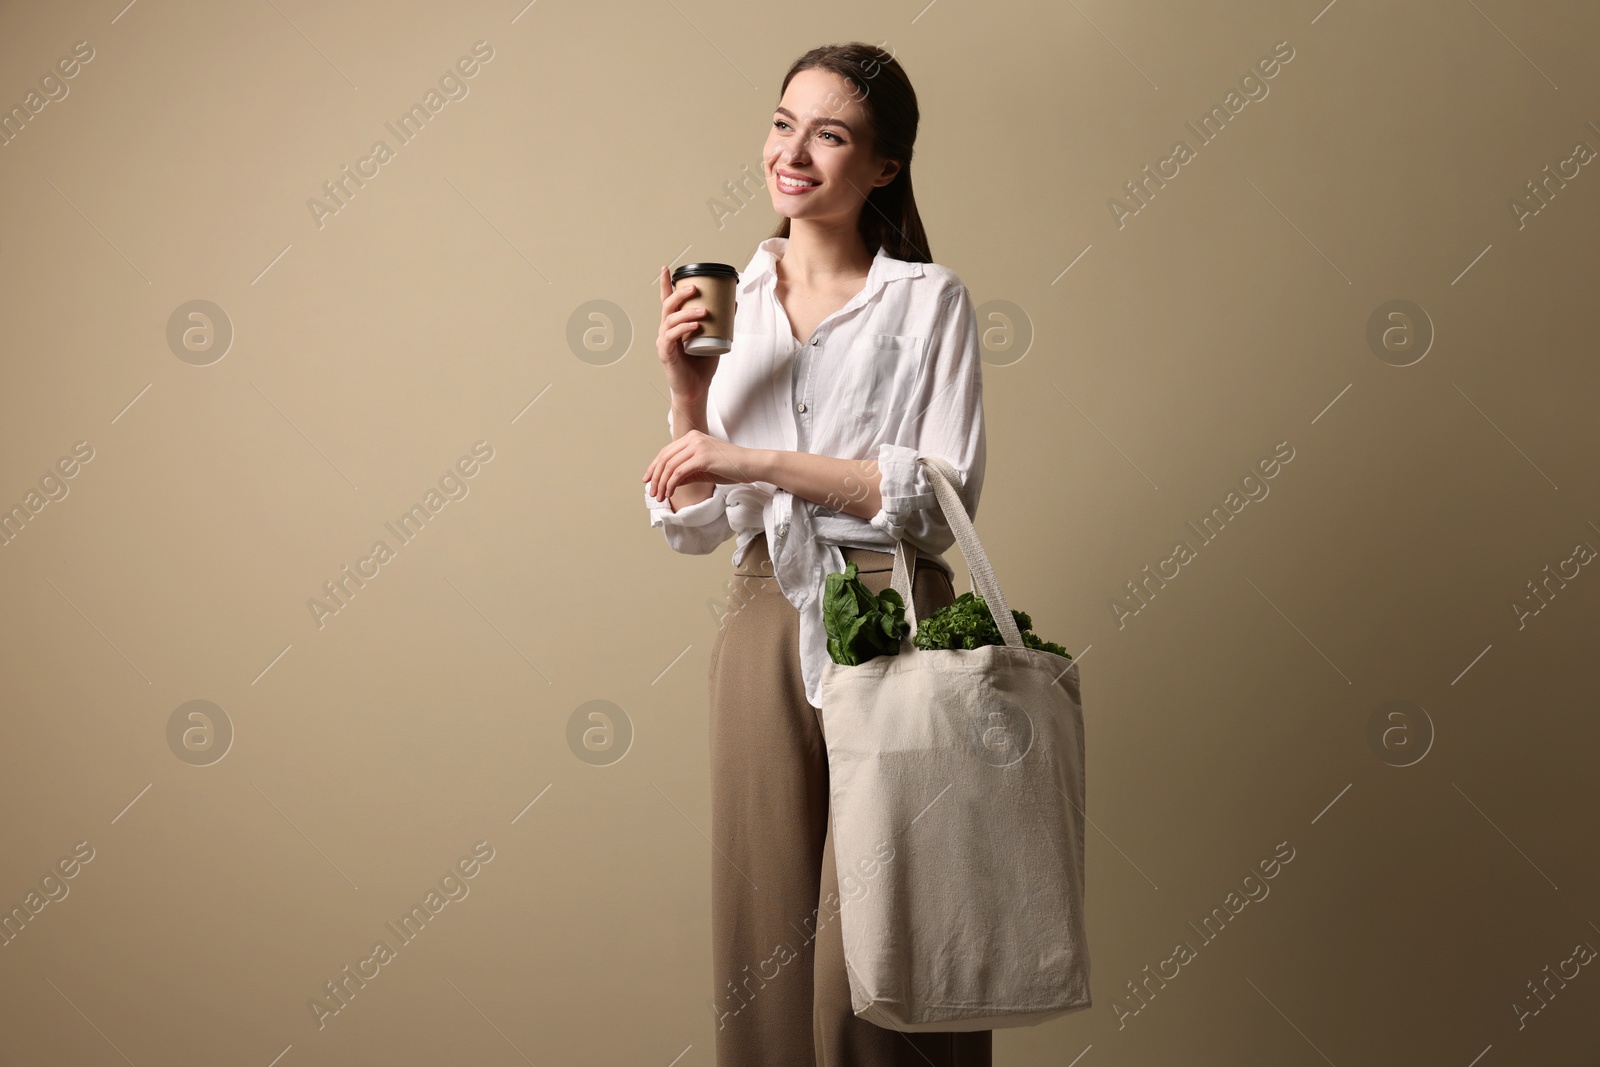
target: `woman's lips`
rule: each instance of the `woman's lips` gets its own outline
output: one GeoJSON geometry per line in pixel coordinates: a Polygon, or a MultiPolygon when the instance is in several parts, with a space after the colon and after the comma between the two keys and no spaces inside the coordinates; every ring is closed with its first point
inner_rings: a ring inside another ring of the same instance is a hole
{"type": "Polygon", "coordinates": [[[800,195],[818,187],[816,184],[804,186],[795,186],[786,184],[782,174],[775,174],[774,182],[778,189],[784,193],[791,195],[800,195]]]}

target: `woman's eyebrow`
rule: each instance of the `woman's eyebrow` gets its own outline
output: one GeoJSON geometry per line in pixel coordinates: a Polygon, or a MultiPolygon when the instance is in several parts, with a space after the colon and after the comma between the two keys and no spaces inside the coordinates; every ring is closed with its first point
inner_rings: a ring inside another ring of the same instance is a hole
{"type": "MultiPolygon", "coordinates": [[[[817,126],[828,125],[838,126],[853,134],[853,130],[847,123],[840,119],[824,117],[813,119],[813,125],[817,126]]],[[[775,109],[776,113],[783,115],[792,120],[796,120],[796,116],[786,108],[780,106],[775,109]]]]}

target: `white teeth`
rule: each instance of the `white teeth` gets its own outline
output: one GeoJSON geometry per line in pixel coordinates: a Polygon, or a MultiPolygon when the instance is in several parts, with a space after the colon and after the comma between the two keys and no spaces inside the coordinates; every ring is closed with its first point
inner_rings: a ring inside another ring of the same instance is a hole
{"type": "Polygon", "coordinates": [[[809,187],[820,183],[792,179],[785,176],[779,175],[778,180],[784,184],[793,187],[809,187]]]}

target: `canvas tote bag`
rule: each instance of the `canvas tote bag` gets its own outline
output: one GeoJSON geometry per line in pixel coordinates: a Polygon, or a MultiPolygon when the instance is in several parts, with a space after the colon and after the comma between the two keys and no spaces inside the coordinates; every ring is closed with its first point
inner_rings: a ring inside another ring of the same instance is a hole
{"type": "Polygon", "coordinates": [[[902,539],[897,546],[891,587],[902,595],[910,628],[898,655],[880,655],[853,666],[824,663],[821,712],[829,766],[832,829],[839,888],[841,930],[854,1014],[877,1025],[901,1031],[964,1031],[1033,1025],[1091,1006],[1084,918],[1085,757],[1079,671],[1076,661],[1025,646],[954,483],[960,474],[942,457],[919,455],[975,584],[1007,642],[968,650],[918,651],[910,641],[917,625],[911,587],[917,550],[902,539]]]}

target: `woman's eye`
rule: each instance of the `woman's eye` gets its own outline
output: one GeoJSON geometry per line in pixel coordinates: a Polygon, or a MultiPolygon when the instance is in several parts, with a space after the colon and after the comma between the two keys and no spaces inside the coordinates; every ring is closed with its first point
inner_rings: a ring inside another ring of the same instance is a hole
{"type": "MultiPolygon", "coordinates": [[[[839,135],[831,131],[824,131],[823,136],[827,136],[833,138],[835,142],[841,144],[845,143],[839,135]]],[[[787,129],[788,125],[784,120],[778,119],[773,122],[774,128],[787,129]]]]}

